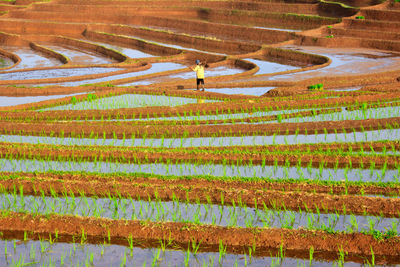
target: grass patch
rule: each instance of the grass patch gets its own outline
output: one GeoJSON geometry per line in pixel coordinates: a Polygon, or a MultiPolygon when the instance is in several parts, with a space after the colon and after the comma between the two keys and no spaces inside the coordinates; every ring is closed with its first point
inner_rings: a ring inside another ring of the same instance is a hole
{"type": "Polygon", "coordinates": [[[317,83],[319,84],[310,85],[306,88],[310,91],[322,91],[323,89],[323,84],[321,83],[317,83]]]}

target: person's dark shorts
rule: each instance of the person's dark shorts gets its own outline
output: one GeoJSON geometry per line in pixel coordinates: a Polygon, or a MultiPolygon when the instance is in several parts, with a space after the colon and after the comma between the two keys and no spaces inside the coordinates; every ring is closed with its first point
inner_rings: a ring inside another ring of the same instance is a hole
{"type": "Polygon", "coordinates": [[[203,84],[204,86],[204,79],[197,79],[197,85],[203,84]]]}

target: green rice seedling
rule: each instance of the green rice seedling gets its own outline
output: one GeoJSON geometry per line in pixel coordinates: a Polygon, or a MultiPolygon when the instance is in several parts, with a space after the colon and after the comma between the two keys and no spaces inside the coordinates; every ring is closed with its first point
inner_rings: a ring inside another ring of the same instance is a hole
{"type": "Polygon", "coordinates": [[[120,264],[121,267],[127,266],[126,265],[126,259],[127,261],[126,257],[126,253],[125,250],[120,264]]]}
{"type": "Polygon", "coordinates": [[[82,228],[81,239],[81,245],[82,245],[86,242],[87,238],[87,235],[85,233],[84,228],[82,228]]]}
{"type": "Polygon", "coordinates": [[[314,248],[312,245],[309,250],[309,266],[312,266],[313,256],[314,252],[314,248]]]}
{"type": "Polygon", "coordinates": [[[132,234],[130,234],[127,240],[128,240],[129,247],[131,255],[132,258],[133,254],[133,239],[132,234]]]}
{"type": "Polygon", "coordinates": [[[100,255],[103,256],[105,251],[104,245],[101,245],[101,248],[100,255]]]}
{"type": "Polygon", "coordinates": [[[200,247],[201,243],[201,241],[198,243],[197,244],[195,240],[192,240],[191,245],[191,253],[192,251],[193,255],[197,255],[197,253],[200,247]]]}
{"type": "Polygon", "coordinates": [[[40,249],[42,254],[46,251],[48,247],[44,241],[42,240],[40,240],[40,249]]]}
{"type": "Polygon", "coordinates": [[[338,266],[343,267],[345,262],[345,257],[347,254],[343,249],[343,247],[342,247],[340,248],[339,249],[339,257],[337,262],[338,266]]]}
{"type": "Polygon", "coordinates": [[[36,256],[36,250],[33,244],[33,242],[31,245],[29,254],[30,260],[33,260],[31,261],[35,260],[36,256]]]}
{"type": "Polygon", "coordinates": [[[25,255],[23,255],[17,260],[11,259],[11,265],[14,266],[25,266],[25,255]]]}
{"type": "Polygon", "coordinates": [[[282,114],[278,114],[276,117],[276,118],[279,124],[280,123],[282,122],[282,114]]]}
{"type": "Polygon", "coordinates": [[[381,170],[381,176],[382,178],[385,177],[386,173],[387,165],[387,161],[385,161],[383,166],[381,170]]]}
{"type": "Polygon", "coordinates": [[[187,267],[189,266],[190,255],[190,251],[189,247],[186,251],[184,259],[184,266],[187,267]]]}
{"type": "Polygon", "coordinates": [[[279,253],[280,261],[283,262],[283,260],[285,257],[285,251],[283,245],[283,244],[282,242],[279,249],[279,253]]]}
{"type": "Polygon", "coordinates": [[[375,256],[371,245],[371,265],[369,266],[375,266],[375,256]]]}
{"type": "Polygon", "coordinates": [[[64,265],[64,261],[66,256],[64,253],[62,253],[60,259],[60,266],[63,266],[64,265]]]}
{"type": "Polygon", "coordinates": [[[355,218],[354,214],[350,214],[350,220],[349,218],[350,222],[351,228],[347,229],[347,231],[351,233],[352,232],[358,232],[359,229],[356,217],[355,218]]]}
{"type": "Polygon", "coordinates": [[[73,96],[70,101],[71,101],[71,104],[75,105],[78,101],[76,97],[74,96],[73,96]]]}
{"type": "Polygon", "coordinates": [[[218,261],[221,266],[222,262],[222,259],[225,257],[226,253],[227,246],[224,246],[222,240],[220,240],[219,243],[219,257],[218,261]]]}

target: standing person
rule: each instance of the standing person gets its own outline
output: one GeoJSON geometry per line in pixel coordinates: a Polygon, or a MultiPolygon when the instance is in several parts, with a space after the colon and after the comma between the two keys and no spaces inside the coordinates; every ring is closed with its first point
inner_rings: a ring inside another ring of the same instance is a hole
{"type": "Polygon", "coordinates": [[[199,60],[197,58],[196,62],[196,66],[193,68],[191,68],[192,70],[196,72],[196,76],[197,92],[199,89],[201,84],[202,90],[200,91],[204,91],[204,69],[206,64],[204,64],[199,60]]]}

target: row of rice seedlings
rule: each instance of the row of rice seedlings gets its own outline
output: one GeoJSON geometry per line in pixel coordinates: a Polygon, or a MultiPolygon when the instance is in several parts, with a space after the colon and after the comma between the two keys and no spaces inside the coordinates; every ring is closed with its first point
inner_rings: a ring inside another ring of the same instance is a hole
{"type": "Polygon", "coordinates": [[[298,117],[283,119],[282,122],[294,122],[299,123],[303,122],[326,121],[334,121],[353,120],[376,119],[387,118],[400,117],[400,107],[384,107],[386,108],[369,109],[365,109],[349,111],[343,110],[342,112],[338,113],[319,114],[315,116],[308,116],[298,117]]]}
{"type": "Polygon", "coordinates": [[[387,169],[392,169],[397,168],[399,164],[392,161],[392,154],[398,152],[394,143],[392,141],[391,146],[392,153],[385,155],[387,150],[386,146],[383,146],[383,151],[379,154],[376,153],[372,144],[369,144],[370,153],[366,154],[362,145],[354,151],[351,145],[347,148],[339,147],[336,149],[326,149],[322,146],[317,146],[311,147],[307,146],[296,148],[292,146],[285,148],[277,146],[272,146],[266,147],[263,151],[256,147],[236,147],[220,149],[210,149],[207,153],[210,159],[204,159],[204,148],[192,148],[185,150],[178,148],[173,149],[142,147],[131,147],[127,148],[107,146],[109,147],[98,147],[88,146],[80,147],[66,146],[60,147],[56,145],[26,145],[28,144],[16,145],[9,143],[3,144],[2,148],[7,149],[10,145],[21,150],[13,154],[14,153],[2,153],[2,157],[9,160],[18,159],[43,159],[47,161],[72,161],[80,163],[83,161],[98,162],[110,162],[134,164],[165,163],[171,163],[190,162],[196,165],[201,165],[213,163],[221,165],[240,166],[248,165],[253,166],[253,160],[245,159],[257,152],[258,156],[254,165],[264,167],[273,165],[269,161],[274,158],[273,167],[283,166],[297,168],[297,172],[301,172],[300,168],[308,167],[307,169],[314,168],[318,163],[320,171],[328,166],[336,173],[339,169],[352,168],[354,160],[358,169],[368,169],[373,172],[376,167],[376,161],[385,163],[377,163],[383,175],[387,169]],[[62,151],[65,156],[43,155],[43,152],[56,150],[62,151]],[[81,152],[89,148],[94,153],[85,155],[90,158],[84,158],[81,152]],[[145,154],[138,157],[126,157],[128,152],[134,153],[145,154]],[[160,153],[157,159],[147,159],[149,154],[160,153]],[[335,164],[328,164],[330,161],[325,161],[324,157],[329,157],[336,160],[335,164]],[[178,159],[184,154],[188,156],[193,156],[190,160],[178,159]],[[213,162],[212,155],[217,160],[222,161],[222,163],[213,162]],[[107,153],[111,153],[110,156],[103,156],[102,152],[107,153]],[[302,161],[305,157],[309,157],[306,162],[302,161]],[[175,155],[178,156],[176,161],[173,159],[175,155]],[[313,156],[318,160],[313,162],[313,156]],[[286,159],[284,163],[282,159],[286,159]]]}
{"type": "MultiPolygon", "coordinates": [[[[376,151],[371,143],[368,148],[364,149],[361,145],[359,149],[354,150],[350,145],[347,150],[340,147],[333,149],[322,149],[322,147],[314,147],[313,150],[307,149],[306,151],[301,149],[295,150],[275,150],[271,151],[267,149],[263,151],[256,151],[261,155],[294,155],[292,156],[300,155],[298,156],[307,155],[314,155],[318,156],[322,155],[343,157],[344,158],[348,156],[360,157],[365,156],[370,156],[372,155],[376,157],[375,159],[381,157],[382,159],[386,156],[390,156],[398,154],[400,152],[396,148],[393,142],[390,147],[383,146],[381,151],[376,151]]],[[[222,150],[209,151],[208,153],[213,154],[221,154],[219,153],[229,154],[233,153],[240,154],[249,154],[254,153],[252,149],[248,149],[248,150],[244,147],[236,148],[232,150],[229,147],[222,150]]],[[[191,151],[200,153],[201,152],[200,148],[198,149],[194,148],[189,150],[191,151]]],[[[375,162],[366,162],[367,165],[371,164],[375,164],[375,162]]],[[[351,159],[347,160],[349,165],[351,165],[351,159]]],[[[172,152],[174,150],[168,150],[172,152]]]]}
{"type": "MultiPolygon", "coordinates": [[[[252,177],[217,177],[212,175],[196,176],[185,176],[161,175],[138,173],[131,174],[123,173],[116,173],[110,174],[90,172],[65,172],[58,170],[48,171],[50,172],[21,173],[15,172],[11,173],[5,172],[0,172],[0,181],[16,180],[32,179],[32,183],[38,179],[40,180],[44,177],[49,178],[64,179],[64,176],[75,176],[90,179],[94,177],[97,179],[104,179],[105,183],[117,177],[123,181],[134,181],[137,179],[144,179],[148,178],[155,179],[162,181],[176,183],[174,182],[187,180],[194,181],[201,180],[211,182],[228,182],[232,181],[242,183],[246,183],[250,181],[261,184],[259,188],[262,188],[276,190],[276,187],[271,188],[271,186],[278,185],[281,191],[285,192],[287,190],[292,191],[299,187],[303,188],[304,185],[315,186],[312,192],[324,192],[329,194],[346,195],[357,195],[373,197],[398,197],[400,193],[400,184],[395,182],[375,182],[353,181],[336,181],[314,180],[307,179],[302,181],[290,178],[286,179],[267,178],[261,177],[256,178],[252,177]],[[337,193],[334,193],[334,188],[338,189],[337,193]]],[[[304,192],[310,192],[309,189],[304,192]]]]}
{"type": "MultiPolygon", "coordinates": [[[[195,111],[191,109],[180,111],[176,111],[157,114],[143,113],[128,115],[120,115],[112,113],[100,117],[96,116],[91,117],[87,115],[75,118],[60,117],[61,120],[70,120],[74,119],[81,120],[123,120],[148,119],[146,120],[167,118],[175,120],[179,119],[190,120],[197,118],[202,120],[213,119],[221,119],[217,116],[226,116],[221,118],[222,120],[228,115],[227,119],[237,116],[250,116],[254,113],[254,116],[262,116],[282,114],[289,111],[296,112],[310,110],[317,110],[323,108],[342,108],[347,105],[340,103],[335,103],[327,105],[317,105],[319,104],[305,105],[300,107],[296,105],[292,106],[286,106],[268,105],[262,106],[254,104],[252,107],[234,107],[216,108],[212,110],[198,109],[195,111]]],[[[118,92],[113,92],[101,98],[89,99],[92,101],[75,101],[71,100],[71,104],[81,104],[79,102],[91,104],[96,103],[99,101],[107,101],[107,99],[122,98],[126,95],[131,96],[135,94],[118,94],[118,92]]],[[[154,97],[155,99],[160,98],[164,99],[173,96],[157,95],[140,95],[149,98],[154,97]]],[[[201,103],[206,102],[214,102],[217,100],[208,99],[204,99],[200,96],[201,103]]],[[[6,116],[5,116],[1,120],[15,120],[6,116]]],[[[181,97],[176,96],[177,99],[186,98],[190,100],[192,98],[183,96],[181,97]]],[[[257,99],[252,100],[246,100],[250,103],[256,103],[257,99]]],[[[369,106],[365,104],[363,110],[367,110],[369,106]]],[[[28,116],[23,120],[29,121],[28,116]]],[[[149,106],[153,105],[150,101],[148,105],[149,106]]],[[[50,118],[49,118],[46,120],[55,120],[50,118]]],[[[75,105],[69,105],[70,107],[75,105]]],[[[53,108],[59,108],[60,106],[53,108]]]]}
{"type": "Polygon", "coordinates": [[[347,155],[354,156],[369,156],[367,155],[381,156],[394,155],[392,156],[399,155],[400,151],[396,149],[396,148],[393,142],[390,147],[389,146],[384,146],[382,147],[382,151],[376,151],[371,143],[368,148],[364,149],[361,145],[358,149],[354,150],[350,145],[348,148],[348,150],[344,150],[340,147],[334,150],[328,151],[319,151],[319,153],[334,155],[349,156],[347,155]]]}
{"type": "MultiPolygon", "coordinates": [[[[242,116],[243,117],[237,119],[233,118],[228,119],[226,115],[222,120],[201,120],[200,116],[194,117],[190,120],[184,120],[180,119],[176,120],[168,120],[165,118],[162,120],[157,120],[156,118],[151,120],[133,120],[134,124],[159,124],[163,121],[163,124],[178,125],[185,121],[186,124],[199,125],[223,125],[246,124],[260,124],[282,122],[283,118],[290,118],[299,117],[305,118],[314,116],[320,111],[312,110],[312,114],[298,114],[290,112],[270,112],[278,115],[260,116],[252,116],[255,114],[249,113],[250,116],[246,117],[242,116]]],[[[333,113],[335,110],[322,110],[321,112],[333,113]]]]}
{"type": "MultiPolygon", "coordinates": [[[[181,118],[186,120],[190,120],[194,117],[199,117],[199,115],[201,119],[207,119],[207,116],[230,116],[243,115],[247,116],[248,113],[265,115],[274,114],[288,110],[298,111],[305,110],[313,109],[315,107],[307,107],[303,109],[293,108],[288,107],[287,109],[280,110],[270,106],[263,107],[253,107],[250,109],[246,108],[234,109],[231,110],[230,108],[219,110],[217,106],[215,110],[200,110],[194,111],[191,109],[181,111],[181,113],[178,111],[162,113],[159,114],[143,113],[128,115],[109,113],[105,116],[101,116],[98,120],[102,121],[106,121],[113,120],[114,117],[117,120],[122,120],[149,119],[170,118],[177,119],[181,118]]],[[[96,117],[90,117],[85,114],[74,118],[61,117],[57,119],[63,120],[97,120],[96,117]]],[[[119,97],[124,96],[117,93],[119,92],[111,92],[103,98],[119,97]]],[[[14,119],[10,117],[4,116],[1,120],[9,121],[13,121],[14,119]]],[[[156,97],[159,95],[143,95],[149,97],[156,97]]],[[[26,122],[30,121],[27,116],[24,120],[26,122]]],[[[177,98],[191,98],[182,96],[177,98]]],[[[77,103],[80,101],[77,98],[77,101],[71,101],[77,103]]],[[[205,100],[201,97],[200,95],[200,100],[205,100]]],[[[53,119],[46,119],[49,120],[55,120],[53,119]]]]}
{"type": "Polygon", "coordinates": [[[0,135],[0,142],[44,144],[79,145],[116,146],[135,146],[158,147],[172,148],[173,147],[203,147],[208,146],[212,147],[233,146],[245,146],[289,144],[306,144],[329,143],[337,142],[342,143],[378,141],[396,141],[400,135],[400,129],[392,128],[390,129],[381,129],[370,131],[355,131],[339,133],[329,133],[326,131],[322,134],[314,134],[311,132],[306,134],[280,135],[274,134],[270,136],[248,136],[244,135],[239,137],[232,136],[222,137],[176,137],[178,138],[162,137],[158,138],[148,137],[137,138],[134,134],[121,139],[115,138],[108,138],[104,135],[100,136],[93,134],[93,138],[73,137],[57,137],[48,136],[44,135],[38,136],[10,135],[8,134],[0,135]]]}
{"type": "MultiPolygon", "coordinates": [[[[229,107],[219,108],[217,107],[212,110],[200,110],[198,109],[195,111],[189,108],[188,110],[168,112],[156,115],[152,114],[151,118],[150,118],[148,113],[138,115],[138,117],[142,119],[153,119],[153,117],[165,118],[166,117],[173,119],[183,118],[187,120],[193,119],[192,117],[205,116],[200,118],[206,120],[208,116],[233,116],[242,114],[271,115],[277,114],[288,111],[295,112],[309,110],[315,110],[323,108],[342,108],[344,104],[338,103],[326,105],[320,105],[316,104],[300,106],[296,105],[292,106],[283,105],[283,106],[265,104],[265,106],[255,105],[255,104],[251,107],[240,107],[236,106],[231,108],[229,107]]],[[[169,97],[181,99],[184,98],[191,99],[191,97],[183,96],[169,96],[157,94],[152,95],[146,94],[125,94],[117,92],[112,92],[102,97],[94,99],[88,99],[91,101],[87,101],[81,99],[76,101],[71,100],[71,104],[79,104],[80,102],[90,104],[96,103],[99,101],[107,101],[107,99],[116,99],[120,100],[125,96],[141,96],[145,99],[154,99],[155,102],[160,102],[157,98],[165,99],[169,97]]],[[[217,102],[212,97],[206,98],[202,96],[196,96],[196,99],[200,99],[201,103],[210,102],[217,102]]],[[[118,118],[122,120],[133,119],[137,119],[137,115],[134,113],[130,119],[129,116],[122,116],[118,118]]],[[[114,114],[110,113],[106,116],[99,119],[101,120],[111,120],[114,114]]],[[[259,101],[256,99],[251,99],[242,103],[255,103],[259,101]]],[[[86,116],[82,119],[89,120],[95,120],[97,119],[86,116]]],[[[7,120],[12,118],[3,117],[2,119],[7,120]]],[[[275,98],[269,101],[275,102],[275,98]]],[[[150,106],[152,105],[151,101],[148,101],[150,106]]],[[[64,107],[64,106],[53,107],[55,108],[64,107]]],[[[61,118],[59,119],[67,120],[67,118],[61,118]]],[[[224,101],[228,101],[230,99],[224,99],[224,101]]]]}
{"type": "Polygon", "coordinates": [[[149,163],[145,160],[135,159],[132,161],[125,159],[106,159],[99,161],[96,157],[91,161],[87,161],[78,156],[60,161],[56,161],[51,158],[31,159],[15,159],[13,154],[3,155],[4,159],[0,159],[0,165],[3,171],[17,172],[21,171],[28,172],[40,171],[45,172],[53,170],[72,171],[83,171],[92,170],[101,173],[143,173],[163,175],[179,175],[192,176],[204,175],[241,177],[242,176],[255,178],[260,177],[269,178],[273,177],[280,178],[290,178],[302,180],[310,179],[321,180],[333,180],[338,181],[343,179],[347,181],[373,181],[398,182],[400,174],[400,163],[393,169],[388,169],[386,163],[380,168],[376,168],[374,164],[370,164],[368,168],[353,168],[350,160],[345,167],[339,168],[337,163],[333,168],[327,168],[324,163],[320,163],[318,168],[312,166],[312,162],[307,162],[305,167],[301,161],[297,161],[296,164],[292,164],[288,161],[283,165],[279,163],[275,160],[273,165],[266,165],[265,160],[260,164],[252,164],[251,161],[245,166],[240,160],[233,163],[223,162],[220,164],[203,163],[203,161],[174,163],[169,161],[149,163]]]}
{"type": "Polygon", "coordinates": [[[232,206],[225,206],[224,194],[221,194],[221,205],[212,204],[210,199],[205,203],[190,203],[187,198],[185,203],[173,196],[173,201],[163,201],[155,194],[155,200],[147,200],[128,198],[112,195],[105,197],[93,196],[88,198],[82,192],[78,197],[71,193],[64,192],[61,196],[52,190],[52,197],[46,196],[42,190],[40,196],[24,195],[23,186],[11,193],[3,192],[0,196],[0,206],[3,211],[26,212],[47,215],[54,214],[83,216],[88,217],[135,220],[186,222],[197,224],[207,224],[234,227],[245,227],[250,228],[259,227],[272,228],[270,227],[291,229],[302,228],[313,230],[318,229],[332,233],[342,231],[351,233],[356,232],[362,232],[379,237],[397,236],[400,229],[400,221],[396,218],[386,218],[382,216],[375,216],[346,214],[346,206],[341,212],[322,214],[318,208],[316,213],[307,210],[289,211],[283,206],[275,206],[271,209],[264,203],[255,204],[256,208],[250,208],[240,201],[236,203],[232,201],[232,206]]]}
{"type": "MultiPolygon", "coordinates": [[[[218,148],[210,148],[206,153],[217,155],[224,154],[228,155],[233,154],[237,154],[241,155],[259,153],[259,155],[310,155],[347,156],[351,155],[356,156],[370,155],[371,153],[384,159],[383,155],[387,153],[392,154],[400,150],[399,145],[397,141],[378,141],[376,142],[368,142],[350,143],[334,144],[330,145],[320,144],[288,145],[244,146],[238,146],[218,148]]],[[[19,151],[15,156],[23,156],[25,159],[25,154],[31,154],[35,151],[60,149],[66,152],[75,151],[81,152],[82,150],[89,149],[94,152],[101,152],[99,151],[110,152],[117,151],[153,153],[172,153],[200,154],[204,154],[204,147],[190,147],[183,150],[180,148],[150,147],[146,146],[133,146],[129,147],[119,146],[99,146],[89,145],[81,146],[58,144],[49,144],[45,142],[37,143],[23,141],[36,138],[32,136],[27,137],[23,136],[6,136],[10,139],[12,138],[19,139],[20,142],[2,142],[0,138],[0,144],[3,149],[11,146],[19,151]]],[[[114,158],[123,158],[122,154],[120,157],[114,155],[114,158]]],[[[1,153],[6,156],[11,153],[1,153]]]]}
{"type": "Polygon", "coordinates": [[[280,110],[272,110],[267,109],[263,111],[252,111],[241,113],[232,113],[232,111],[228,109],[227,113],[219,114],[204,114],[205,112],[196,111],[196,112],[191,111],[179,113],[174,116],[167,116],[170,114],[160,114],[160,116],[152,117],[148,113],[144,116],[141,112],[137,117],[132,118],[124,117],[118,119],[106,118],[102,118],[95,121],[138,121],[149,122],[151,125],[151,121],[158,120],[171,120],[171,122],[176,121],[193,121],[210,120],[208,121],[217,120],[226,120],[227,122],[232,119],[242,119],[258,117],[290,113],[313,110],[311,109],[297,109],[278,111],[280,110]]]}
{"type": "Polygon", "coordinates": [[[216,265],[221,266],[258,266],[262,265],[273,266],[291,265],[302,266],[331,266],[336,265],[340,266],[345,263],[344,250],[335,261],[327,261],[314,258],[314,248],[309,249],[309,255],[305,255],[303,259],[288,257],[283,247],[277,252],[273,253],[268,257],[262,257],[255,255],[255,249],[251,246],[240,254],[234,254],[227,252],[227,246],[221,243],[220,244],[217,252],[203,252],[199,250],[201,244],[193,242],[186,248],[172,250],[170,241],[159,240],[159,247],[153,248],[143,248],[132,238],[128,239],[129,246],[125,246],[109,244],[106,238],[104,244],[93,244],[87,243],[84,234],[71,243],[66,243],[58,242],[58,237],[55,235],[50,235],[49,239],[29,240],[29,233],[25,232],[23,240],[13,239],[0,240],[0,251],[4,252],[4,257],[1,258],[3,266],[108,266],[172,266],[194,266],[211,267],[216,265]]]}
{"type": "MultiPolygon", "coordinates": [[[[143,95],[135,94],[128,94],[122,95],[97,99],[90,101],[85,101],[59,106],[44,109],[41,111],[52,110],[79,110],[96,109],[100,110],[107,109],[132,108],[138,107],[153,106],[175,106],[187,104],[192,103],[196,103],[198,99],[193,99],[180,97],[164,96],[143,95]]],[[[206,102],[215,102],[215,100],[203,100],[206,102]]]]}
{"type": "Polygon", "coordinates": [[[156,175],[199,176],[210,175],[216,177],[247,177],[255,179],[261,178],[268,179],[296,179],[300,181],[314,180],[337,181],[354,181],[395,182],[399,182],[400,174],[400,164],[394,169],[387,169],[384,165],[382,169],[377,169],[372,164],[369,169],[360,169],[352,168],[348,165],[344,168],[326,168],[321,163],[319,168],[312,167],[310,163],[306,168],[300,165],[294,166],[287,165],[281,166],[275,161],[274,166],[258,165],[249,164],[244,166],[239,162],[235,164],[215,164],[193,163],[173,163],[169,162],[159,163],[121,163],[113,161],[99,161],[89,162],[78,159],[67,161],[57,161],[42,159],[29,160],[17,159],[12,159],[12,155],[9,155],[8,159],[0,159],[0,166],[2,171],[11,172],[22,172],[75,171],[85,172],[90,171],[101,173],[123,173],[127,174],[138,173],[143,173],[156,175]]]}
{"type": "MultiPolygon", "coordinates": [[[[341,112],[316,114],[317,112],[311,115],[303,116],[298,116],[291,118],[285,118],[284,114],[288,114],[289,110],[283,111],[278,111],[249,113],[239,113],[219,115],[214,115],[200,116],[200,112],[197,112],[197,116],[186,116],[186,112],[184,116],[170,117],[164,117],[164,116],[153,118],[148,118],[142,121],[163,120],[171,120],[171,124],[175,124],[173,120],[177,120],[181,121],[188,120],[194,121],[209,120],[209,124],[215,124],[212,120],[224,120],[223,124],[237,124],[241,122],[232,122],[231,119],[236,119],[255,118],[259,116],[277,115],[276,120],[256,122],[253,123],[271,123],[282,122],[287,123],[294,122],[299,123],[304,122],[327,121],[357,120],[368,119],[376,119],[398,117],[400,109],[399,107],[384,107],[386,108],[354,110],[350,111],[342,110],[341,112]]],[[[305,111],[310,109],[303,109],[301,110],[290,110],[290,112],[305,111]]],[[[141,115],[138,119],[133,119],[134,121],[141,120],[141,115]]],[[[247,121],[242,123],[248,123],[247,121]]]]}
{"type": "MultiPolygon", "coordinates": [[[[278,169],[284,167],[288,170],[294,168],[298,174],[302,174],[302,179],[304,175],[316,175],[315,170],[319,171],[321,177],[325,169],[336,174],[344,170],[344,178],[349,169],[352,169],[352,161],[347,156],[352,155],[357,157],[365,155],[364,150],[354,152],[350,146],[348,150],[337,149],[331,150],[316,150],[312,151],[294,150],[285,151],[273,150],[257,151],[258,154],[272,156],[276,155],[285,156],[305,155],[328,156],[337,156],[347,158],[345,162],[347,166],[339,168],[339,161],[337,161],[333,168],[327,168],[323,161],[319,162],[319,167],[315,168],[312,161],[306,162],[302,162],[300,158],[296,163],[291,163],[287,161],[283,164],[275,160],[273,166],[267,165],[265,160],[260,164],[252,164],[252,162],[242,162],[241,160],[233,162],[227,160],[219,164],[214,164],[206,163],[202,160],[187,162],[178,163],[168,160],[165,162],[161,157],[159,162],[150,162],[145,159],[135,158],[131,160],[122,157],[98,159],[96,156],[88,162],[78,155],[69,157],[59,157],[58,160],[82,164],[86,164],[91,162],[96,166],[99,164],[116,163],[114,164],[135,167],[134,165],[141,166],[159,165],[168,167],[167,171],[169,170],[169,166],[182,169],[182,166],[192,166],[196,167],[213,165],[223,167],[225,173],[229,168],[231,173],[234,168],[247,167],[256,170],[261,168],[264,172],[272,169],[275,176],[278,169]]],[[[391,171],[395,175],[396,171],[393,172],[393,166],[388,170],[388,165],[384,164],[377,169],[374,163],[365,161],[365,165],[361,165],[357,172],[363,172],[366,177],[366,170],[369,170],[369,179],[377,174],[377,170],[380,172],[382,178],[386,176],[386,171],[391,171]]],[[[243,147],[230,149],[210,151],[207,153],[212,154],[241,155],[252,154],[255,152],[250,148],[243,147]]],[[[4,168],[8,164],[21,158],[25,159],[31,155],[29,151],[17,155],[9,154],[3,154],[3,160],[4,168]],[[9,163],[5,159],[9,159],[9,163]]],[[[158,149],[148,148],[131,148],[130,151],[135,152],[143,152],[147,153],[156,152],[167,152],[172,154],[183,151],[158,149]]],[[[381,154],[376,154],[372,146],[370,154],[376,157],[381,157],[385,160],[386,147],[385,146],[381,154]]],[[[198,153],[204,153],[203,148],[191,149],[186,151],[187,155],[198,153]]],[[[55,162],[51,156],[46,157],[40,156],[35,160],[45,162],[55,162]]],[[[104,151],[114,151],[112,147],[104,147],[104,151]]],[[[392,143],[392,151],[397,153],[396,149],[392,143]]],[[[399,169],[399,163],[394,170],[399,169]]],[[[72,150],[66,147],[67,151],[72,150]]],[[[97,151],[102,151],[101,147],[97,151]]]]}

